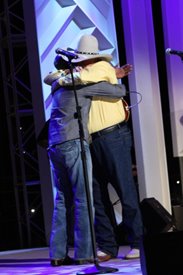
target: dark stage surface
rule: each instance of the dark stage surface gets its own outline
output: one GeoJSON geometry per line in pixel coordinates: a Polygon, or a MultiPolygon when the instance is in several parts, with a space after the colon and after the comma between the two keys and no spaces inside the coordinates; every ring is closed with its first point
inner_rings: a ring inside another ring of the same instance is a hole
{"type": "MultiPolygon", "coordinates": [[[[81,271],[94,266],[93,264],[81,265],[66,266],[56,267],[51,267],[50,264],[49,257],[48,248],[39,248],[35,249],[23,250],[10,251],[0,252],[0,274],[7,275],[18,275],[27,274],[31,275],[46,274],[53,274],[72,275],[76,274],[81,271]]],[[[140,259],[130,260],[124,260],[123,257],[128,250],[129,250],[129,246],[121,246],[118,254],[118,258],[100,264],[100,266],[117,268],[119,270],[114,273],[109,274],[138,275],[142,275],[140,263],[140,259]]],[[[74,255],[72,249],[70,252],[70,256],[74,255]]]]}

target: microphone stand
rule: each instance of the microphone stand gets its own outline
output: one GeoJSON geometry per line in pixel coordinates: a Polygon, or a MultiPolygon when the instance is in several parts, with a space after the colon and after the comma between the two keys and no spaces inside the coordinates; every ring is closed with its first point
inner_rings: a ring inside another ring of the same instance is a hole
{"type": "Polygon", "coordinates": [[[96,241],[94,227],[93,211],[92,210],[91,199],[90,195],[89,186],[88,175],[87,170],[86,155],[84,145],[84,139],[85,141],[84,134],[81,112],[81,106],[79,106],[79,104],[76,90],[74,78],[73,73],[73,67],[72,60],[76,57],[72,56],[67,56],[68,58],[68,64],[69,64],[72,81],[75,99],[76,105],[76,112],[74,117],[78,119],[79,131],[80,140],[81,148],[81,153],[83,168],[84,177],[85,187],[87,202],[88,211],[90,228],[91,234],[92,247],[94,260],[94,266],[81,271],[76,273],[77,275],[90,274],[96,274],[113,273],[118,271],[118,269],[109,267],[100,266],[98,260],[97,256],[96,241]]]}

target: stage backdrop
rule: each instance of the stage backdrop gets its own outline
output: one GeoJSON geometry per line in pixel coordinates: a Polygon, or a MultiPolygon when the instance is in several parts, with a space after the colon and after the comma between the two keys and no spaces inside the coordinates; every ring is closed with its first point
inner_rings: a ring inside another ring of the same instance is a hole
{"type": "MultiPolygon", "coordinates": [[[[42,80],[50,71],[55,70],[53,63],[53,61],[56,55],[55,50],[57,48],[65,49],[68,47],[75,49],[79,38],[84,34],[94,34],[98,39],[101,52],[104,53],[112,54],[114,59],[113,64],[117,64],[118,57],[116,35],[114,20],[112,0],[96,1],[98,0],[79,0],[81,1],[73,0],[51,0],[47,1],[43,0],[35,0],[36,23],[37,27],[38,46],[39,50],[41,72],[42,80]]],[[[51,102],[50,87],[43,83],[43,91],[45,106],[45,114],[47,120],[50,115],[50,106],[51,102]]]]}
{"type": "MultiPolygon", "coordinates": [[[[129,76],[129,87],[131,91],[139,91],[142,95],[142,102],[132,110],[132,119],[137,165],[140,198],[151,197],[155,197],[167,210],[171,212],[171,208],[164,134],[160,94],[159,77],[160,77],[157,66],[156,44],[154,34],[154,25],[152,13],[152,0],[121,0],[121,8],[117,17],[120,17],[118,38],[122,29],[124,29],[124,36],[127,62],[133,65],[134,69],[133,73],[129,76]]],[[[114,57],[113,65],[118,63],[118,42],[116,38],[116,27],[114,21],[113,0],[34,0],[34,2],[24,0],[25,12],[26,29],[28,41],[29,57],[33,69],[37,70],[36,55],[36,51],[32,50],[36,43],[39,59],[40,76],[36,76],[32,68],[32,84],[34,96],[34,112],[37,118],[36,124],[39,122],[40,109],[36,102],[37,93],[35,79],[41,78],[41,91],[43,98],[45,120],[49,119],[51,103],[50,87],[43,83],[43,78],[51,71],[55,69],[53,63],[56,48],[75,47],[78,40],[81,35],[87,33],[96,35],[102,48],[101,49],[103,53],[111,53],[114,57]],[[34,21],[36,25],[36,31],[37,41],[33,40],[35,35],[33,27],[34,21]],[[32,3],[34,3],[34,13],[32,16],[32,3]]],[[[169,95],[171,104],[171,118],[172,134],[174,145],[174,156],[182,156],[182,147],[183,142],[182,135],[182,96],[183,78],[182,76],[183,64],[177,56],[167,56],[165,52],[166,48],[169,47],[179,50],[183,40],[182,29],[182,16],[183,4],[181,0],[162,0],[163,29],[165,45],[164,54],[167,59],[167,71],[169,95]]],[[[132,105],[138,101],[139,97],[131,96],[132,105]]],[[[40,169],[44,176],[45,171],[44,167],[40,169]]]]}
{"type": "MultiPolygon", "coordinates": [[[[172,55],[166,57],[167,65],[168,91],[169,91],[170,114],[171,120],[171,128],[173,144],[173,151],[175,157],[183,157],[183,55],[181,60],[180,56],[172,55]]],[[[179,0],[174,1],[172,0],[162,0],[162,9],[164,30],[165,49],[170,48],[174,50],[183,51],[183,19],[182,15],[183,7],[183,1],[179,0]]]]}
{"type": "MultiPolygon", "coordinates": [[[[122,15],[121,28],[124,28],[125,44],[126,48],[127,62],[134,65],[134,71],[129,78],[130,90],[139,92],[143,95],[142,103],[132,110],[132,114],[134,131],[137,162],[140,194],[142,199],[148,196],[156,197],[164,206],[170,210],[170,200],[168,180],[166,161],[166,157],[161,109],[160,94],[156,56],[151,1],[147,0],[121,1],[121,8],[118,15],[122,15]],[[154,144],[153,147],[148,144],[154,144]]],[[[113,55],[114,59],[113,64],[118,63],[118,43],[116,39],[116,28],[114,20],[113,0],[107,0],[101,1],[93,0],[34,0],[35,15],[41,79],[51,71],[55,69],[53,63],[56,47],[64,48],[68,47],[75,48],[80,35],[88,33],[93,34],[98,38],[103,53],[109,53],[113,55]]],[[[51,103],[50,87],[46,85],[42,82],[42,88],[45,116],[45,120],[49,119],[51,103]]],[[[132,96],[132,104],[138,101],[138,97],[132,96]]]]}

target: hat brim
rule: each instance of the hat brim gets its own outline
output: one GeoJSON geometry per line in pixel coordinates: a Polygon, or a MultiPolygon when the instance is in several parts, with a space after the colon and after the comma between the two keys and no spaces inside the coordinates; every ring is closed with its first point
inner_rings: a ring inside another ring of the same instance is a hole
{"type": "MultiPolygon", "coordinates": [[[[92,59],[99,59],[109,62],[113,59],[112,55],[108,54],[101,54],[91,55],[77,54],[78,58],[76,58],[72,59],[72,63],[80,63],[80,62],[92,59]]],[[[65,56],[63,56],[63,59],[66,61],[68,61],[68,58],[65,56]]]]}

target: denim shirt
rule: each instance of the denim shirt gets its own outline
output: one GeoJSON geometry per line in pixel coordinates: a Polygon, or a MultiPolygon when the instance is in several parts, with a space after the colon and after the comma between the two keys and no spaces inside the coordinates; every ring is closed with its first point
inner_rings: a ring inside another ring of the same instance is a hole
{"type": "MultiPolygon", "coordinates": [[[[68,87],[61,87],[53,93],[51,115],[49,125],[49,146],[62,143],[67,141],[80,138],[79,131],[79,126],[78,119],[76,113],[76,102],[74,90],[68,87]]],[[[95,84],[84,86],[76,86],[76,92],[78,104],[80,108],[81,112],[80,122],[82,123],[83,127],[83,138],[89,143],[89,135],[87,126],[90,106],[91,102],[93,96],[101,96],[113,98],[120,98],[126,95],[126,87],[122,84],[110,84],[106,82],[101,82],[95,84]]]]}

